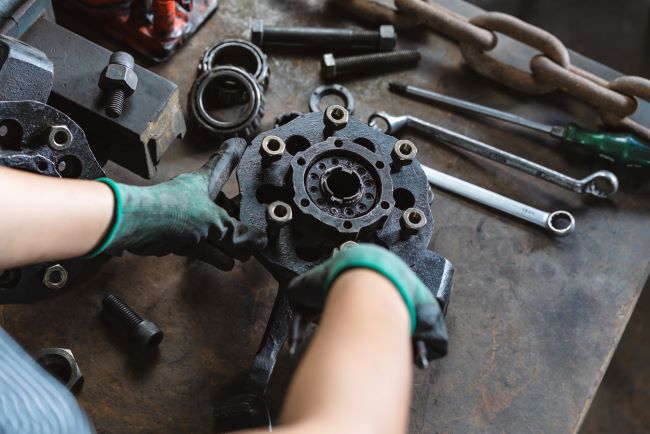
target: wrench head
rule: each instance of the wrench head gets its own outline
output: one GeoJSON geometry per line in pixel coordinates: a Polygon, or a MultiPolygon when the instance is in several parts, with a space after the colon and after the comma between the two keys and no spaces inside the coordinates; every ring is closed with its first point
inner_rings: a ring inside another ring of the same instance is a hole
{"type": "Polygon", "coordinates": [[[371,114],[368,120],[368,125],[373,128],[386,134],[392,135],[408,124],[408,116],[394,116],[382,111],[371,114]]]}
{"type": "Polygon", "coordinates": [[[606,198],[616,193],[619,187],[619,181],[614,173],[604,170],[596,172],[582,180],[584,184],[584,192],[600,198],[606,198]]]}
{"type": "Polygon", "coordinates": [[[550,213],[546,221],[546,229],[553,235],[562,237],[568,235],[574,231],[575,227],[575,220],[571,213],[561,210],[550,213]]]}

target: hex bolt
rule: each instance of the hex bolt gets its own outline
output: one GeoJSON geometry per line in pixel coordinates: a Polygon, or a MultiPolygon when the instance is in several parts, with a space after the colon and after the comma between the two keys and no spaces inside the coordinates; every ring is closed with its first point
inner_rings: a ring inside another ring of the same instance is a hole
{"type": "Polygon", "coordinates": [[[134,70],[134,59],[129,53],[123,52],[115,52],[111,55],[109,63],[100,76],[99,87],[106,92],[106,100],[105,111],[106,115],[112,118],[116,118],[120,116],[124,110],[125,100],[133,94],[137,86],[138,80],[137,76],[134,70]]]}
{"type": "Polygon", "coordinates": [[[421,58],[421,56],[418,50],[401,50],[385,53],[378,53],[363,55],[335,58],[332,53],[324,54],[321,61],[321,73],[324,79],[328,80],[332,80],[340,76],[358,73],[374,72],[381,69],[403,68],[412,66],[417,64],[421,58]]]}
{"type": "Polygon", "coordinates": [[[43,277],[42,282],[45,287],[49,289],[56,290],[63,288],[67,284],[68,278],[68,273],[66,269],[59,264],[55,264],[45,268],[43,277]]]}
{"type": "Polygon", "coordinates": [[[260,148],[260,152],[264,160],[269,161],[276,161],[280,159],[284,153],[286,149],[286,144],[283,139],[277,136],[270,135],[263,138],[260,148]]]}
{"type": "Polygon", "coordinates": [[[109,294],[103,298],[102,302],[103,312],[107,319],[113,321],[115,325],[122,327],[130,336],[138,346],[144,350],[151,349],[158,346],[163,338],[163,332],[159,329],[157,325],[150,321],[142,319],[136,312],[117,296],[113,294],[109,294]]]}
{"type": "Polygon", "coordinates": [[[339,105],[331,105],[326,108],[323,117],[323,121],[325,125],[325,129],[330,132],[342,129],[346,126],[349,120],[349,114],[347,110],[343,106],[339,105]]]}
{"type": "Polygon", "coordinates": [[[71,144],[73,139],[72,134],[66,125],[54,125],[50,127],[48,138],[48,143],[51,148],[55,150],[60,151],[67,149],[71,144]]]}
{"type": "Polygon", "coordinates": [[[417,234],[420,230],[426,226],[427,222],[426,216],[423,211],[417,208],[407,208],[402,214],[400,221],[403,231],[405,235],[409,236],[417,234]]]}
{"type": "Polygon", "coordinates": [[[417,147],[411,141],[407,140],[397,140],[394,145],[391,155],[393,161],[393,165],[398,169],[404,166],[411,164],[416,157],[417,153],[417,147]]]}
{"type": "Polygon", "coordinates": [[[390,51],[395,47],[397,39],[394,27],[390,25],[381,25],[377,31],[358,30],[335,28],[298,27],[277,27],[265,26],[262,20],[254,20],[251,27],[251,41],[259,46],[274,45],[305,46],[327,48],[366,48],[383,51],[390,51]]]}

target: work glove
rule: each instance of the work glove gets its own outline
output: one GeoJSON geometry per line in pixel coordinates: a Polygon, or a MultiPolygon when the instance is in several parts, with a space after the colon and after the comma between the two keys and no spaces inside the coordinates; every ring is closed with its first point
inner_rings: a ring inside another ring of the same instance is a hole
{"type": "Polygon", "coordinates": [[[447,353],[447,332],[440,306],[436,298],[410,267],[399,257],[386,249],[372,244],[360,244],[348,247],[336,253],[333,257],[294,279],[288,285],[287,294],[297,319],[292,330],[292,347],[295,352],[296,341],[299,337],[297,330],[303,317],[318,315],[324,307],[329,290],[337,278],[344,272],[351,269],[360,268],[370,269],[382,275],[391,281],[404,300],[411,318],[411,332],[414,346],[415,360],[419,366],[426,367],[429,361],[442,357],[447,353]]]}
{"type": "Polygon", "coordinates": [[[209,190],[214,171],[221,155],[214,155],[200,170],[179,175],[171,180],[154,186],[142,187],[120,184],[106,178],[99,179],[113,190],[116,201],[114,221],[103,244],[88,256],[94,256],[104,251],[111,254],[120,254],[125,250],[135,254],[162,256],[172,253],[200,259],[222,270],[231,270],[235,264],[233,258],[245,260],[255,251],[262,249],[266,244],[266,234],[257,229],[250,227],[240,222],[212,200],[216,193],[209,190]]]}

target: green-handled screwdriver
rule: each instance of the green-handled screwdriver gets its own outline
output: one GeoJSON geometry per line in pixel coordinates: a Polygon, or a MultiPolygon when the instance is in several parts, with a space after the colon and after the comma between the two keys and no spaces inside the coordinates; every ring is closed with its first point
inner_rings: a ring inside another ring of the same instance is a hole
{"type": "Polygon", "coordinates": [[[502,111],[474,103],[451,97],[417,87],[396,82],[389,82],[389,89],[397,93],[415,96],[431,101],[438,102],[512,123],[546,133],[576,147],[597,155],[608,160],[630,167],[650,167],[650,147],[642,142],[636,137],[630,134],[587,131],[573,124],[563,126],[547,125],[502,111]]]}

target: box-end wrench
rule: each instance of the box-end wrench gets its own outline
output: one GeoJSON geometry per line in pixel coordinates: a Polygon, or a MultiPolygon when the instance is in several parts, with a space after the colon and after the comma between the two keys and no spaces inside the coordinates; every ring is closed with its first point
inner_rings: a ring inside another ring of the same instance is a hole
{"type": "Polygon", "coordinates": [[[571,177],[531,161],[442,127],[409,115],[399,116],[391,115],[385,112],[375,112],[370,117],[368,123],[388,134],[393,134],[402,128],[408,126],[430,135],[444,143],[453,145],[540,178],[577,193],[588,194],[601,198],[606,198],[614,194],[618,189],[619,183],[617,177],[611,172],[604,170],[598,171],[580,180],[571,177]],[[381,123],[385,123],[385,128],[382,128],[381,123]]]}
{"type": "Polygon", "coordinates": [[[561,210],[549,213],[516,201],[491,191],[426,166],[422,165],[424,171],[430,184],[506,213],[543,227],[554,236],[565,236],[573,232],[575,228],[575,219],[569,212],[561,210]]]}

